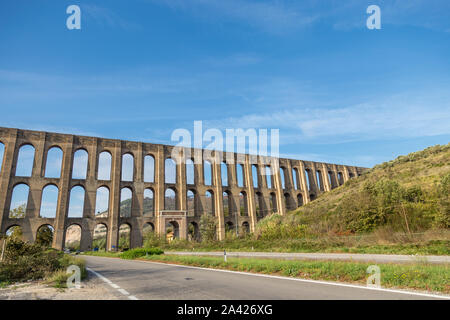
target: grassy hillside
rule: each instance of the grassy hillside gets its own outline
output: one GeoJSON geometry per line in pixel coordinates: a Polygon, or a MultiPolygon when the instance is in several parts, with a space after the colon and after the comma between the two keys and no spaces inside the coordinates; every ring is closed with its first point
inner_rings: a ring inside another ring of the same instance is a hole
{"type": "Polygon", "coordinates": [[[256,235],[258,239],[302,238],[306,236],[345,235],[368,233],[375,231],[390,234],[401,232],[408,234],[426,231],[432,229],[450,229],[450,144],[442,146],[438,145],[416,152],[376,166],[357,178],[350,180],[342,186],[322,195],[316,200],[283,217],[277,216],[271,216],[264,219],[258,224],[256,235]]]}

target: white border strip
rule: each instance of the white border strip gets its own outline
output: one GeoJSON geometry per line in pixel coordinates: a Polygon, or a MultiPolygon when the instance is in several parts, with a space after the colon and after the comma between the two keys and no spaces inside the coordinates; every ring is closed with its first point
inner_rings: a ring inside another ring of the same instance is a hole
{"type": "Polygon", "coordinates": [[[411,295],[427,297],[450,300],[450,296],[439,295],[423,293],[400,290],[381,288],[372,287],[368,287],[357,285],[341,283],[323,281],[297,278],[278,276],[262,274],[246,272],[228,270],[220,269],[208,268],[192,266],[188,266],[179,264],[156,262],[152,261],[134,260],[130,260],[146,263],[152,263],[177,267],[181,267],[193,269],[207,270],[212,271],[238,274],[269,278],[295,281],[328,285],[347,287],[361,289],[371,290],[411,295]]]}
{"type": "Polygon", "coordinates": [[[132,295],[130,295],[130,293],[124,289],[121,288],[105,277],[97,272],[91,269],[86,267],[86,271],[87,269],[90,273],[91,272],[103,281],[108,284],[113,288],[114,288],[123,295],[128,297],[128,299],[133,300],[139,300],[138,298],[132,295]]]}

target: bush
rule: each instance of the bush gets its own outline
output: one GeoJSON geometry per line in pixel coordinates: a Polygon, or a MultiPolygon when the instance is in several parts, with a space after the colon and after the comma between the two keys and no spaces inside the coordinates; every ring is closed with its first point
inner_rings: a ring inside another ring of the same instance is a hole
{"type": "Polygon", "coordinates": [[[144,240],[143,247],[146,248],[158,247],[164,245],[165,241],[163,237],[159,235],[154,232],[148,232],[144,234],[144,240]]]}
{"type": "Polygon", "coordinates": [[[148,255],[160,255],[164,253],[164,251],[159,248],[154,247],[156,248],[137,248],[126,251],[120,254],[120,258],[125,259],[133,259],[141,257],[148,255]]]}
{"type": "Polygon", "coordinates": [[[31,280],[37,280],[49,277],[54,273],[58,271],[65,272],[68,266],[74,264],[78,265],[82,271],[82,277],[86,276],[84,264],[83,260],[74,258],[54,249],[50,249],[39,244],[31,244],[17,238],[8,238],[4,257],[4,261],[0,265],[0,283],[4,283],[21,282],[31,280]]]}
{"type": "Polygon", "coordinates": [[[216,235],[216,221],[215,217],[206,214],[201,216],[200,223],[200,232],[202,239],[202,241],[212,241],[215,239],[216,235]]]}

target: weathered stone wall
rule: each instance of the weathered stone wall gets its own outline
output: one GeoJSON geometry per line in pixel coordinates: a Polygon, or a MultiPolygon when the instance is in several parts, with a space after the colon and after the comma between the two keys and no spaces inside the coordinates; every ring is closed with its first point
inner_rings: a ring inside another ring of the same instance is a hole
{"type": "MultiPolygon", "coordinates": [[[[109,249],[118,246],[119,228],[122,224],[128,224],[131,229],[131,247],[141,246],[143,239],[143,229],[145,224],[150,223],[157,232],[165,232],[165,227],[158,219],[159,213],[164,210],[164,196],[166,188],[170,188],[176,192],[176,210],[187,211],[187,201],[186,194],[189,189],[195,194],[195,208],[193,214],[188,214],[184,229],[191,225],[198,229],[200,218],[205,211],[208,199],[204,196],[208,190],[213,196],[213,213],[217,220],[217,239],[224,239],[226,228],[253,231],[258,220],[271,212],[285,213],[316,198],[320,193],[328,191],[361,174],[365,168],[290,159],[270,159],[272,188],[268,188],[264,168],[263,159],[253,156],[231,153],[218,152],[213,155],[220,160],[212,165],[212,185],[204,185],[203,162],[194,164],[195,184],[186,184],[186,167],[183,160],[187,154],[193,155],[203,151],[195,149],[182,149],[176,162],[176,183],[170,184],[164,182],[164,161],[172,156],[173,146],[62,134],[5,128],[0,128],[0,143],[4,144],[4,154],[1,165],[0,180],[0,232],[4,233],[12,226],[21,226],[25,240],[35,241],[37,230],[43,225],[50,225],[54,228],[53,247],[60,249],[64,247],[65,232],[70,225],[76,224],[81,227],[81,250],[91,250],[94,231],[97,224],[104,224],[107,229],[107,245],[109,249]],[[22,183],[30,187],[25,218],[9,218],[12,191],[15,186],[22,183]],[[43,188],[51,184],[58,188],[58,204],[55,218],[43,218],[39,215],[43,188]],[[31,177],[20,177],[15,175],[19,150],[23,145],[32,145],[35,149],[33,168],[31,177]],[[54,147],[59,147],[63,153],[60,178],[45,178],[45,167],[48,150],[54,147]],[[68,218],[70,191],[74,186],[82,186],[85,191],[83,218],[68,218]],[[88,151],[88,166],[86,179],[72,179],[74,153],[81,149],[88,151]],[[103,186],[109,189],[109,207],[107,215],[95,216],[96,193],[98,188],[103,186]],[[104,151],[109,152],[112,158],[110,180],[98,180],[99,154],[104,151]],[[120,217],[120,191],[126,187],[132,190],[132,202],[131,217],[120,217]],[[128,153],[134,156],[134,172],[133,181],[121,181],[122,156],[128,153]],[[143,176],[144,158],[147,154],[154,157],[154,183],[144,182],[143,176]],[[153,214],[143,215],[144,190],[148,188],[154,192],[153,214]],[[221,162],[232,158],[236,163],[227,162],[228,186],[222,186],[220,167],[221,162]],[[244,173],[244,186],[240,187],[237,182],[237,162],[243,163],[244,173]],[[225,217],[223,209],[223,192],[229,195],[229,214],[225,217]],[[252,164],[257,165],[258,187],[253,187],[252,164]],[[240,215],[240,193],[244,194],[245,207],[248,214],[240,215]],[[283,168],[284,173],[285,189],[282,188],[279,168],[283,168]],[[297,184],[294,185],[294,173],[297,184]]],[[[186,237],[187,230],[180,230],[180,236],[186,237]]]]}

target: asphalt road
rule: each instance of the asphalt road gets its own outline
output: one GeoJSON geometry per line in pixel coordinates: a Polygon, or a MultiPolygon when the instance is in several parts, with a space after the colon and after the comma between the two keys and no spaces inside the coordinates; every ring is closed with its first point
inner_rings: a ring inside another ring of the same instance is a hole
{"type": "Polygon", "coordinates": [[[123,293],[125,298],[183,300],[187,299],[200,300],[247,300],[314,299],[426,299],[434,299],[430,296],[368,289],[361,287],[336,285],[310,281],[298,281],[287,278],[282,279],[238,273],[220,271],[141,261],[89,256],[83,256],[87,263],[87,267],[104,279],[106,286],[123,293]]]}
{"type": "MultiPolygon", "coordinates": [[[[411,263],[424,262],[436,264],[450,264],[450,256],[443,256],[429,255],[425,256],[405,255],[377,254],[362,254],[340,253],[289,253],[267,252],[227,252],[227,256],[232,257],[270,258],[273,259],[298,260],[306,259],[307,260],[324,260],[347,261],[369,262],[380,263],[411,263]]],[[[219,252],[183,251],[168,251],[167,254],[180,255],[211,256],[223,256],[225,252],[221,251],[219,252]]]]}

